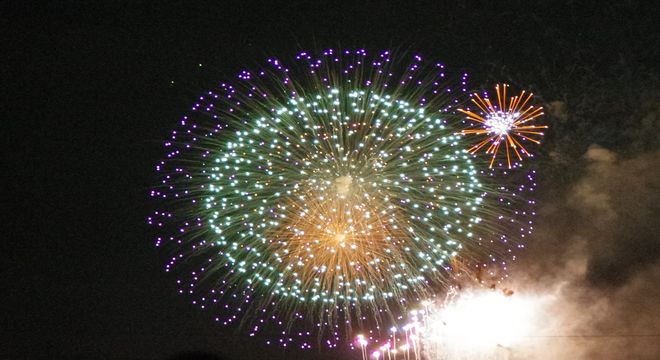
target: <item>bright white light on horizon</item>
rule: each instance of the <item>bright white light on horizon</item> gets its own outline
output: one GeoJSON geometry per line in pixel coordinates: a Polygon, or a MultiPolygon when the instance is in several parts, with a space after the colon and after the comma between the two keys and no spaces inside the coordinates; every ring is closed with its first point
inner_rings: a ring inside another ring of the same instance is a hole
{"type": "Polygon", "coordinates": [[[505,296],[501,291],[484,291],[463,293],[443,304],[431,308],[425,320],[425,328],[423,332],[423,346],[430,359],[469,359],[473,358],[488,359],[496,358],[497,348],[508,348],[522,341],[533,333],[535,326],[539,304],[538,299],[527,298],[519,295],[505,296]]]}
{"type": "Polygon", "coordinates": [[[413,310],[408,313],[407,323],[389,329],[388,337],[382,341],[375,340],[374,346],[369,350],[364,335],[358,335],[356,341],[361,346],[363,359],[378,358],[396,360],[398,352],[404,354],[404,360],[496,360],[511,359],[513,352],[517,353],[530,345],[530,337],[543,336],[543,328],[549,325],[546,313],[548,302],[552,300],[552,296],[537,296],[521,294],[513,294],[511,290],[469,289],[451,293],[444,302],[423,301],[424,309],[413,310]]]}

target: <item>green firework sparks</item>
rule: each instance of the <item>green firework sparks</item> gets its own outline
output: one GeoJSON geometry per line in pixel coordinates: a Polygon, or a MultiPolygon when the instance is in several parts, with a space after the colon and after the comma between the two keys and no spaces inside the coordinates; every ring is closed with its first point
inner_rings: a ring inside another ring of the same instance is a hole
{"type": "Polygon", "coordinates": [[[239,312],[250,325],[274,314],[288,325],[303,318],[338,338],[338,329],[364,323],[380,325],[401,315],[409,305],[434,295],[447,284],[458,259],[486,258],[493,262],[512,247],[506,236],[498,235],[499,223],[510,220],[509,194],[497,188],[483,163],[468,153],[451,107],[456,103],[447,93],[464,91],[465,74],[457,88],[447,87],[442,64],[423,65],[422,59],[414,55],[412,63],[401,65],[386,51],[371,59],[362,50],[346,53],[325,53],[318,60],[303,52],[296,68],[285,68],[279,60],[269,59],[270,71],[241,72],[237,87],[225,84],[201,97],[193,109],[194,116],[186,117],[168,144],[168,158],[157,167],[164,174],[162,184],[151,195],[167,199],[169,210],[157,212],[151,221],[165,228],[163,218],[176,225],[176,236],[160,237],[159,242],[175,243],[180,252],[171,258],[168,269],[181,262],[193,264],[189,282],[181,281],[182,289],[199,297],[195,302],[203,306],[218,302],[232,304],[223,322],[233,322],[239,312]]]}

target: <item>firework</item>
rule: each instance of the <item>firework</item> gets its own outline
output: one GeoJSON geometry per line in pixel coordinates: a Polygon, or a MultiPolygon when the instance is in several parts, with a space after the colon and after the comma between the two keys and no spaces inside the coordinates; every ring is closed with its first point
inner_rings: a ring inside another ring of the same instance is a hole
{"type": "Polygon", "coordinates": [[[508,84],[495,86],[497,98],[497,103],[493,104],[487,96],[483,97],[476,93],[473,94],[472,102],[482,113],[478,114],[468,109],[457,109],[467,115],[467,119],[477,123],[475,128],[466,129],[461,131],[462,134],[475,135],[480,135],[485,137],[467,151],[473,154],[484,148],[487,154],[492,154],[489,167],[493,167],[500,148],[504,148],[508,168],[512,168],[512,156],[515,155],[514,160],[522,161],[522,155],[533,156],[522,144],[528,141],[540,145],[539,137],[543,136],[542,128],[546,130],[547,126],[530,124],[533,120],[543,115],[543,108],[531,105],[527,106],[533,95],[532,93],[526,94],[524,90],[518,95],[513,96],[508,99],[506,95],[508,84]]]}
{"type": "Polygon", "coordinates": [[[496,359],[509,358],[511,349],[518,348],[536,334],[542,334],[539,322],[542,309],[550,298],[513,293],[509,288],[501,290],[478,288],[468,289],[461,291],[453,287],[447,294],[444,300],[424,301],[418,309],[411,310],[404,325],[391,328],[389,336],[383,341],[372,339],[361,334],[355,338],[355,346],[361,349],[363,359],[417,360],[426,359],[440,360],[477,359],[496,359]]]}
{"type": "MultiPolygon", "coordinates": [[[[409,306],[446,288],[456,264],[477,263],[484,257],[493,263],[517,244],[502,233],[500,224],[513,220],[516,193],[507,191],[464,146],[462,136],[456,132],[454,109],[465,89],[465,73],[455,85],[447,86],[443,64],[425,64],[418,55],[406,62],[386,51],[371,57],[364,51],[327,51],[317,57],[301,52],[290,67],[277,59],[269,59],[266,70],[240,72],[236,85],[224,84],[200,97],[166,145],[167,157],[156,166],[162,180],[150,195],[164,200],[165,210],[156,211],[148,221],[164,230],[156,245],[170,245],[174,252],[165,269],[181,268],[180,292],[189,294],[196,305],[220,309],[216,320],[224,324],[241,323],[252,335],[272,325],[282,330],[273,330],[279,344],[300,343],[303,348],[311,346],[315,335],[334,347],[342,334],[355,328],[382,327],[399,319],[409,306]]],[[[520,227],[522,234],[529,232],[529,223],[520,227]]]]}

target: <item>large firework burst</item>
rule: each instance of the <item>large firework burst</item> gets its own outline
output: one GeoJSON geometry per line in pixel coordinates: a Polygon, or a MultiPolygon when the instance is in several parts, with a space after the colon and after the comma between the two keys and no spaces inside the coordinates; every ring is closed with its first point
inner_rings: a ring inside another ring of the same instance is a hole
{"type": "MultiPolygon", "coordinates": [[[[225,311],[216,319],[227,324],[241,321],[254,333],[270,323],[283,326],[278,341],[284,345],[293,342],[289,334],[295,332],[304,338],[314,333],[300,330],[298,324],[311,324],[324,330],[333,345],[343,327],[380,326],[404,313],[405,308],[445,287],[459,254],[463,262],[485,258],[495,262],[514,245],[500,230],[500,222],[513,221],[512,195],[493,185],[493,178],[466,149],[450,115],[458,100],[452,95],[465,93],[465,73],[455,85],[447,86],[443,64],[425,65],[418,55],[407,63],[385,51],[372,58],[364,50],[335,52],[330,49],[318,57],[301,52],[291,68],[276,59],[269,59],[267,70],[240,72],[237,85],[224,84],[202,96],[166,144],[168,157],[157,166],[162,183],[152,191],[152,196],[164,199],[167,209],[156,211],[150,222],[169,231],[156,242],[174,244],[175,254],[167,266],[168,271],[177,263],[186,263],[188,280],[179,280],[182,292],[192,294],[196,304],[205,307],[218,302],[225,311]]],[[[528,224],[519,229],[525,234],[528,224]]]]}
{"type": "Polygon", "coordinates": [[[497,103],[493,104],[487,96],[482,98],[477,92],[473,94],[472,102],[482,111],[481,115],[467,109],[457,109],[467,115],[467,119],[477,123],[475,128],[462,130],[463,134],[483,135],[485,137],[467,151],[474,154],[487,145],[486,153],[492,154],[489,167],[493,167],[500,148],[504,148],[508,168],[512,168],[512,155],[515,155],[519,162],[523,160],[522,155],[533,156],[522,144],[527,141],[540,145],[540,138],[543,134],[542,129],[547,129],[545,125],[532,125],[533,120],[543,115],[543,108],[532,105],[527,106],[533,95],[532,93],[527,94],[524,90],[518,95],[512,96],[508,100],[506,94],[507,84],[497,85],[495,87],[497,99],[497,103]]]}

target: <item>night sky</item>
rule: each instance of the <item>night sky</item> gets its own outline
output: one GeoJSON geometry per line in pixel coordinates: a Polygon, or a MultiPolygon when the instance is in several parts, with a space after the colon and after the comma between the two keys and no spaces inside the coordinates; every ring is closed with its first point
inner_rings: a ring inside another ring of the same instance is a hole
{"type": "MultiPolygon", "coordinates": [[[[536,289],[567,281],[573,290],[570,304],[590,304],[592,298],[607,299],[608,320],[580,324],[589,334],[660,334],[660,207],[660,36],[656,27],[660,20],[660,6],[657,2],[620,1],[618,5],[580,5],[576,2],[546,2],[534,8],[521,2],[363,2],[359,5],[288,1],[279,5],[230,1],[202,2],[177,1],[158,3],[110,1],[91,5],[19,1],[0,4],[2,52],[2,150],[3,179],[2,324],[0,359],[165,359],[191,352],[212,354],[221,359],[350,358],[360,354],[341,352],[286,352],[214,324],[211,312],[199,309],[177,293],[173,275],[162,271],[168,254],[154,247],[154,233],[145,220],[154,205],[147,193],[155,180],[154,165],[163,156],[162,142],[199,93],[272,55],[286,57],[300,50],[318,50],[329,47],[413,50],[471,74],[471,88],[480,89],[501,80],[533,90],[548,110],[547,122],[551,127],[539,156],[539,230],[522,253],[516,270],[536,289]],[[587,270],[576,274],[570,269],[581,260],[587,270]]],[[[652,359],[660,357],[660,338],[646,337],[640,340],[610,341],[606,355],[598,352],[604,345],[592,342],[576,345],[579,359],[627,358],[652,359]]]]}

